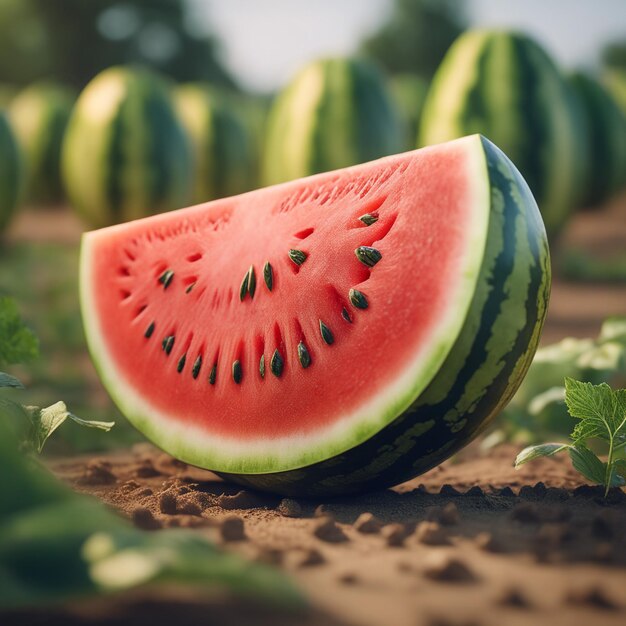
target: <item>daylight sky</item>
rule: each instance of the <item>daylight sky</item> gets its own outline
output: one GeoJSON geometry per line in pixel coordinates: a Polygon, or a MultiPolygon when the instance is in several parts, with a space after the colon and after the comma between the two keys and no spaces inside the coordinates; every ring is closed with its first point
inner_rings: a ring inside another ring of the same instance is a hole
{"type": "MultiPolygon", "coordinates": [[[[323,55],[351,53],[362,37],[379,25],[392,6],[392,0],[188,0],[195,5],[197,21],[214,25],[223,43],[224,60],[245,86],[264,91],[279,87],[307,60],[323,55]]],[[[477,26],[504,26],[522,28],[531,32],[566,66],[593,65],[603,42],[620,37],[626,38],[626,0],[458,0],[460,4],[466,4],[473,24],[477,26]]]]}

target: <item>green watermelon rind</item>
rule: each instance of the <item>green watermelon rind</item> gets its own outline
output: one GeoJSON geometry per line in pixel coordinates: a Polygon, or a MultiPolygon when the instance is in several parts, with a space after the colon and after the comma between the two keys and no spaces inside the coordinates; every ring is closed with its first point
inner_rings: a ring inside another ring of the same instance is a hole
{"type": "MultiPolygon", "coordinates": [[[[484,148],[480,136],[463,138],[473,173],[467,178],[474,183],[473,195],[475,199],[471,206],[473,231],[467,233],[466,248],[457,292],[448,309],[448,319],[443,320],[438,333],[424,349],[425,356],[416,359],[403,376],[365,407],[358,407],[352,415],[342,418],[337,424],[315,435],[299,436],[250,443],[209,435],[201,430],[184,425],[177,426],[173,420],[162,415],[118,376],[106,348],[106,341],[98,327],[98,316],[93,304],[91,274],[90,251],[99,234],[95,232],[85,234],[82,241],[80,282],[81,306],[88,345],[94,362],[104,384],[115,402],[134,425],[150,439],[169,453],[189,463],[219,472],[252,475],[295,470],[325,461],[352,449],[373,437],[411,407],[439,371],[460,333],[473,300],[485,253],[490,216],[490,186],[484,148]]],[[[378,161],[384,168],[386,158],[378,161]]],[[[284,183],[285,191],[292,183],[284,183]]]]}

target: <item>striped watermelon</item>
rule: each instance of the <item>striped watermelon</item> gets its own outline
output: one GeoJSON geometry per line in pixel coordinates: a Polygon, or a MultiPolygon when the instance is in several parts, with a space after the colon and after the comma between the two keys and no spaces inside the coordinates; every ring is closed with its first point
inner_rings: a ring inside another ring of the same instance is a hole
{"type": "Polygon", "coordinates": [[[600,205],[622,189],[626,183],[626,118],[613,98],[601,84],[591,77],[580,72],[572,75],[570,79],[572,86],[580,101],[585,117],[583,128],[586,134],[585,186],[580,200],[581,206],[588,207],[600,205]]]}
{"type": "Polygon", "coordinates": [[[389,94],[383,78],[375,67],[363,61],[348,59],[330,59],[313,62],[302,69],[275,101],[269,116],[263,166],[263,181],[268,185],[360,163],[401,151],[403,146],[401,119],[389,94]]]}
{"type": "Polygon", "coordinates": [[[0,110],[0,234],[7,227],[13,216],[19,200],[22,186],[23,174],[22,161],[17,142],[4,114],[0,110]]]}
{"type": "Polygon", "coordinates": [[[424,107],[419,136],[419,145],[435,144],[471,133],[482,133],[496,143],[511,158],[527,181],[537,201],[550,236],[555,236],[562,228],[575,204],[579,192],[580,162],[573,97],[565,80],[544,50],[533,40],[522,34],[504,31],[474,30],[461,35],[450,48],[436,73],[424,107]]]}
{"type": "Polygon", "coordinates": [[[436,465],[476,436],[511,398],[533,357],[546,311],[550,282],[548,248],[543,224],[529,189],[510,161],[486,139],[473,137],[86,234],[81,255],[81,303],[89,347],[105,386],[130,420],[150,438],[175,456],[256,488],[296,495],[351,493],[386,486],[406,480],[436,465]]]}
{"type": "Polygon", "coordinates": [[[175,114],[168,86],[159,76],[145,70],[118,67],[106,70],[92,80],[80,96],[70,119],[62,151],[62,175],[70,201],[88,223],[94,226],[103,226],[169,210],[189,201],[191,190],[191,153],[184,131],[175,114]]]}
{"type": "Polygon", "coordinates": [[[60,157],[63,138],[74,100],[71,91],[59,85],[48,83],[37,83],[25,89],[13,100],[9,109],[10,120],[24,156],[26,172],[26,193],[29,200],[36,203],[55,203],[63,200],[63,193],[60,174],[60,157]]]}
{"type": "Polygon", "coordinates": [[[193,148],[194,160],[194,185],[193,202],[202,202],[237,194],[250,190],[254,186],[253,181],[255,154],[253,144],[244,125],[227,99],[206,85],[185,85],[178,89],[176,95],[177,111],[193,148]]]}

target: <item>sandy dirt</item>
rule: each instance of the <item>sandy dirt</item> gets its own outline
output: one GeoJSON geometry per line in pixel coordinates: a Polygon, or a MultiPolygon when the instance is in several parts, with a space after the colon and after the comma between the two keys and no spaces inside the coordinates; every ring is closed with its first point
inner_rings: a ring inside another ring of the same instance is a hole
{"type": "Polygon", "coordinates": [[[127,515],[137,526],[150,530],[189,526],[237,554],[281,567],[302,588],[320,613],[305,623],[341,623],[363,626],[440,626],[542,624],[576,626],[625,624],[626,620],[626,493],[614,489],[605,501],[601,488],[585,485],[565,460],[541,460],[518,471],[511,468],[516,449],[505,445],[482,457],[476,447],[464,453],[465,460],[450,461],[421,477],[390,490],[338,500],[295,500],[258,494],[224,483],[212,474],[178,462],[147,444],[138,444],[133,450],[103,457],[56,461],[53,470],[76,490],[95,495],[127,515]]]}

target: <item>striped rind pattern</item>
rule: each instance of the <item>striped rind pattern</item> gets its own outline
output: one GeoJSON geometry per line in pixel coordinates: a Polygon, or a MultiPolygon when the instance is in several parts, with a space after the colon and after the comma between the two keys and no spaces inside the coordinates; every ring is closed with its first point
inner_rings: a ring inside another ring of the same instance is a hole
{"type": "Polygon", "coordinates": [[[491,185],[491,211],[486,251],[473,301],[460,334],[439,372],[410,408],[369,440],[344,453],[306,468],[264,475],[225,475],[231,480],[250,487],[290,495],[337,495],[387,487],[411,478],[431,468],[465,445],[489,425],[493,419],[512,397],[527,371],[538,344],[547,309],[550,290],[550,260],[546,234],[537,206],[527,185],[509,159],[489,141],[482,139],[491,185]]]}
{"type": "Polygon", "coordinates": [[[185,133],[175,114],[167,83],[151,72],[130,68],[111,68],[98,75],[81,94],[69,122],[62,150],[62,174],[68,196],[74,207],[92,226],[99,227],[143,217],[182,206],[189,201],[191,182],[191,153],[185,133]]]}
{"type": "Polygon", "coordinates": [[[254,166],[254,145],[246,127],[233,107],[226,98],[204,86],[191,84],[180,87],[177,91],[175,100],[177,111],[192,148],[194,165],[193,202],[200,203],[249,191],[253,186],[254,166]]]}
{"type": "Polygon", "coordinates": [[[418,139],[419,145],[435,144],[473,133],[481,133],[499,146],[513,161],[528,183],[536,199],[550,237],[557,236],[575,205],[578,194],[579,170],[576,118],[572,106],[572,96],[569,86],[545,51],[531,38],[514,32],[479,30],[469,32],[459,37],[448,52],[435,76],[424,107],[418,139]]]}
{"type": "Polygon", "coordinates": [[[60,172],[60,161],[61,147],[73,104],[73,97],[71,91],[61,86],[51,83],[37,83],[22,91],[12,102],[9,111],[10,120],[24,158],[26,195],[30,201],[43,204],[59,202],[64,198],[60,172]]]}
{"type": "Polygon", "coordinates": [[[361,163],[401,151],[403,147],[401,120],[382,77],[376,68],[363,61],[344,59],[328,59],[314,62],[303,69],[278,97],[269,114],[262,177],[264,183],[268,185],[361,163]]]}
{"type": "Polygon", "coordinates": [[[580,203],[583,207],[599,205],[611,197],[626,185],[626,116],[612,96],[604,87],[593,78],[582,73],[576,73],[570,77],[570,82],[579,100],[583,117],[580,132],[586,135],[584,139],[586,150],[584,150],[584,176],[585,184],[581,194],[580,203]]]}
{"type": "Polygon", "coordinates": [[[15,136],[4,114],[0,111],[0,234],[7,227],[14,215],[15,210],[19,202],[22,190],[23,174],[23,168],[22,159],[15,136]]]}

